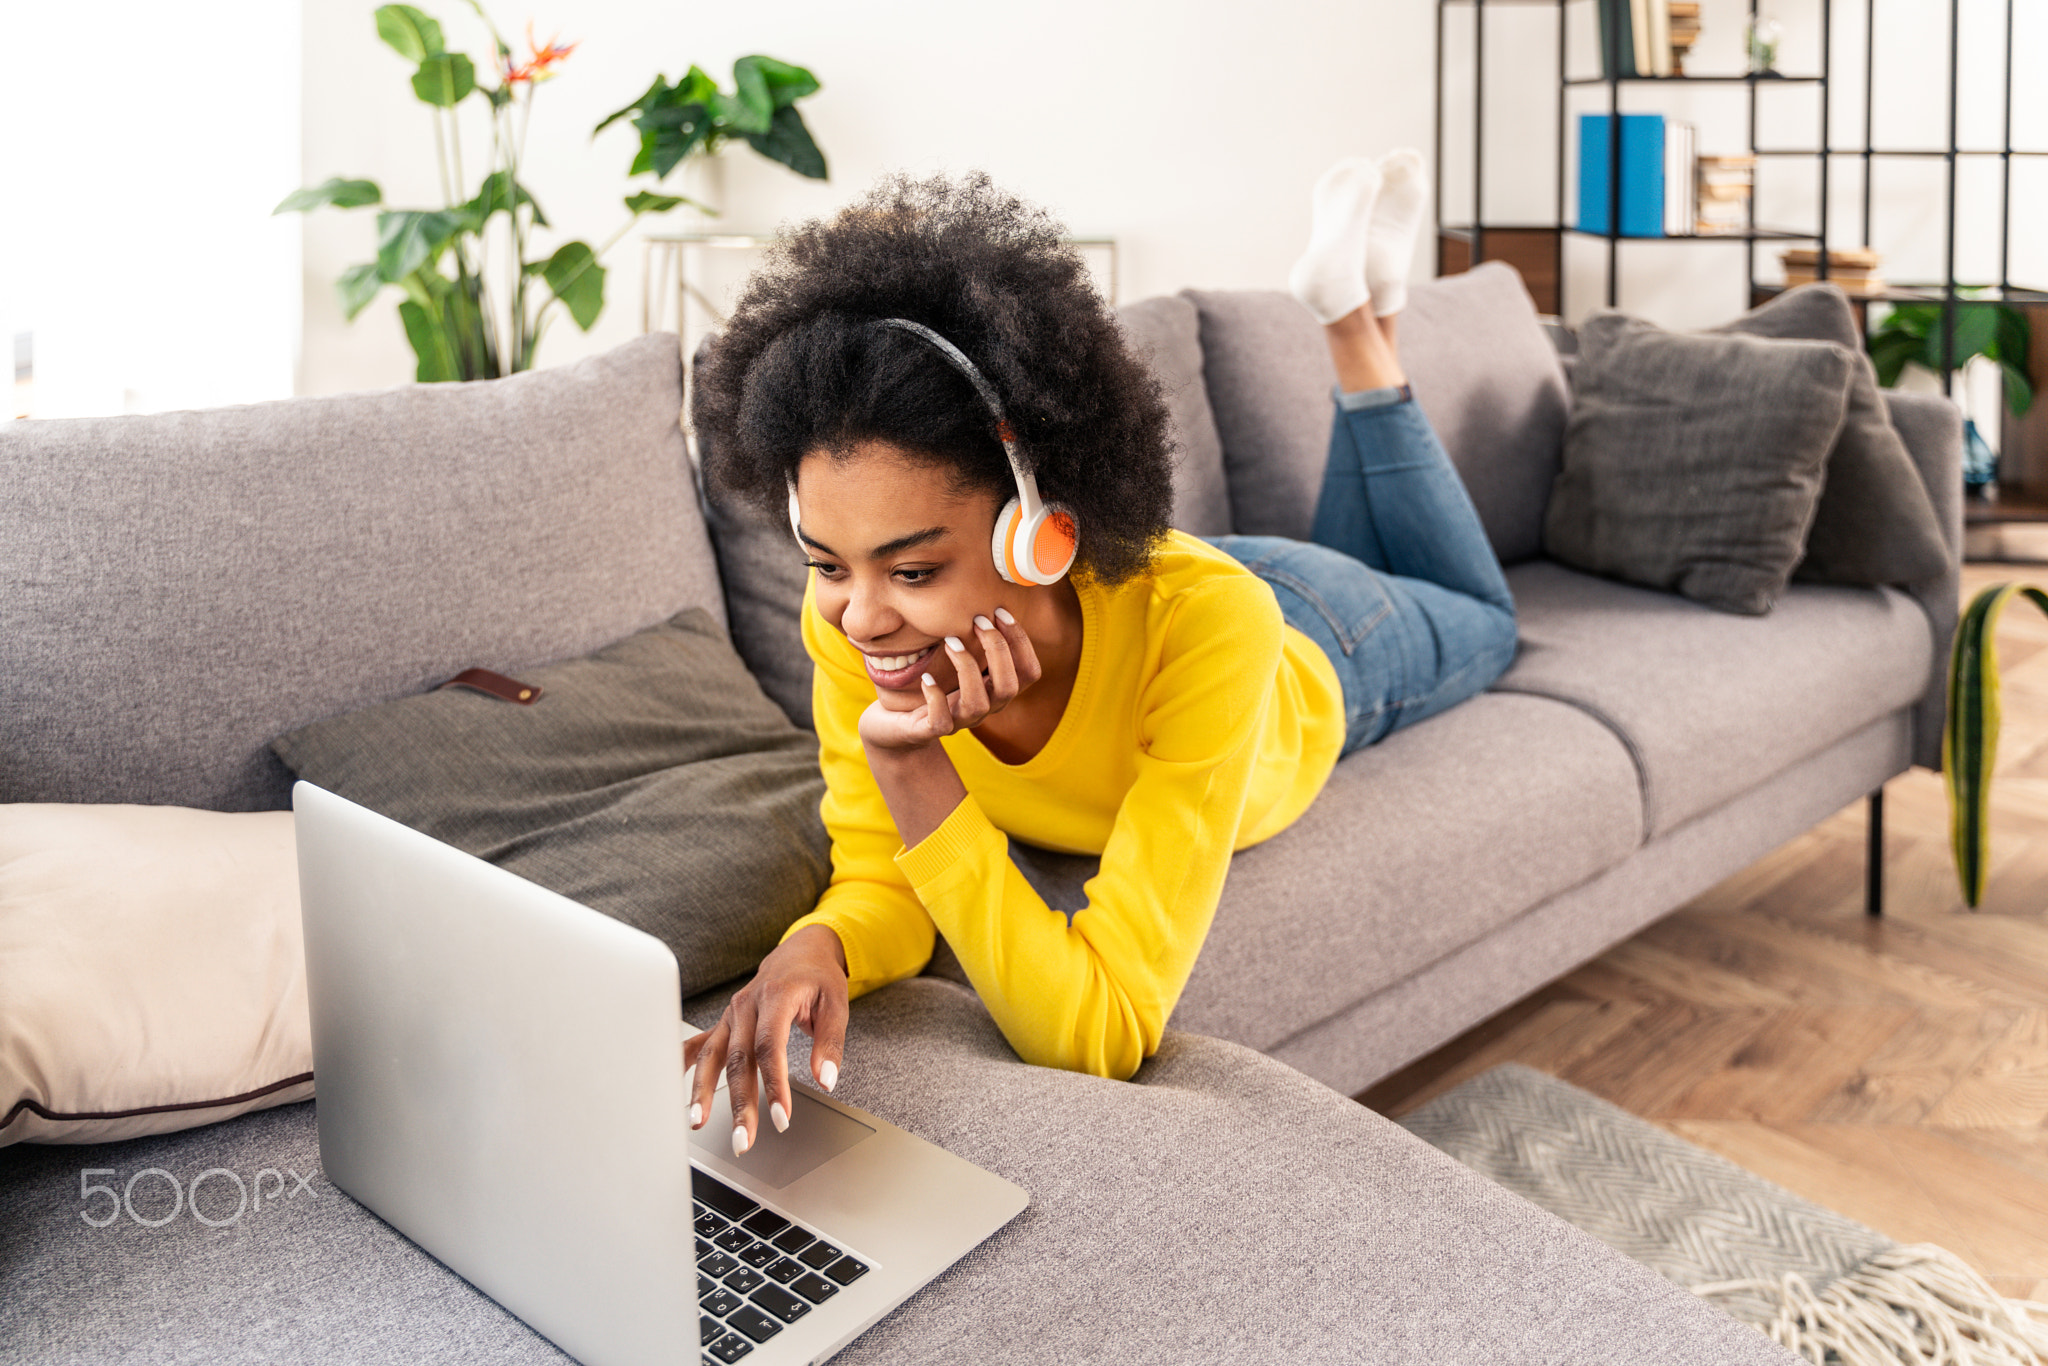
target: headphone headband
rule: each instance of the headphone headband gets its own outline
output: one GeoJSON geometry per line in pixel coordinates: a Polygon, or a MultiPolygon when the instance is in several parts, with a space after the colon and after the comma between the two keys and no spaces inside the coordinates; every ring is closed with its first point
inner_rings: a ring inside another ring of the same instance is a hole
{"type": "Polygon", "coordinates": [[[970,382],[996,420],[998,437],[1018,488],[1023,511],[1027,517],[1036,516],[1043,506],[1034,475],[1025,468],[1018,454],[1014,432],[995,390],[983,374],[959,348],[934,330],[909,319],[891,317],[876,320],[874,326],[896,328],[921,338],[936,349],[940,355],[970,382]]]}

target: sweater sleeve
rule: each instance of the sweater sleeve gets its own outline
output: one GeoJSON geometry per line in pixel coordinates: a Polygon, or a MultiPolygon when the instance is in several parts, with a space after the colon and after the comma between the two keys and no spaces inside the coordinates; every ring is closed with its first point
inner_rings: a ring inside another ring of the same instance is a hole
{"type": "Polygon", "coordinates": [[[876,696],[872,683],[832,646],[807,589],[802,611],[804,644],[814,663],[813,718],[820,742],[820,760],[826,787],[820,814],[831,840],[832,877],[816,908],[789,928],[784,938],[807,926],[822,923],[837,932],[847,959],[850,996],[855,997],[923,971],[932,954],[936,937],[933,922],[893,856],[903,847],[894,819],[869,770],[858,731],[859,717],[876,696]]]}
{"type": "Polygon", "coordinates": [[[929,837],[894,859],[1013,1048],[1028,1062],[1127,1079],[1157,1047],[1213,919],[1249,791],[1260,733],[1282,647],[1284,627],[1270,591],[1249,575],[1212,581],[1176,599],[1162,639],[1158,666],[1137,701],[1140,743],[1137,777],[1120,806],[1096,876],[1086,885],[1086,904],[1070,916],[1046,905],[1010,860],[1006,841],[970,794],[929,837]]]}

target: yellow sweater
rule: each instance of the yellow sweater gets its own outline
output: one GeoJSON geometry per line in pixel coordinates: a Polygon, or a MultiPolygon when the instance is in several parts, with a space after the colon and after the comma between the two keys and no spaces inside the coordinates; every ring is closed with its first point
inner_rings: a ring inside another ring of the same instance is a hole
{"type": "Polygon", "coordinates": [[[1211,924],[1232,853],[1270,837],[1295,820],[1319,792],[1340,753],[1345,730],[1340,683],[1321,647],[1285,623],[1270,588],[1229,556],[1193,537],[1175,531],[1148,572],[1112,590],[1075,580],[1084,623],[1080,665],[1066,710],[1044,749],[1022,765],[1002,763],[968,731],[941,739],[969,795],[917,848],[906,849],[865,761],[857,720],[876,695],[857,649],[819,616],[807,591],[802,636],[815,665],[813,707],[827,789],[821,813],[833,843],[833,878],[815,910],[791,928],[828,924],[842,940],[854,996],[922,971],[942,933],[1011,1046],[1028,1062],[1127,1079],[1155,1049],[1211,924]],[[1010,862],[1005,834],[1057,851],[1101,855],[1100,872],[1086,884],[1087,905],[1069,915],[1050,908],[1010,862]]]}

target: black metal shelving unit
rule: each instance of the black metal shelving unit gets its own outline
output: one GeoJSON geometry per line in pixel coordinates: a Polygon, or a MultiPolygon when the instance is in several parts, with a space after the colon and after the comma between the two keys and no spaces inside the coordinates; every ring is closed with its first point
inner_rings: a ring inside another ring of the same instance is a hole
{"type": "MultiPolygon", "coordinates": [[[[1966,148],[1959,144],[1962,0],[1949,0],[1945,139],[1929,148],[1887,148],[1875,143],[1877,0],[1863,0],[1863,112],[1860,142],[1836,145],[1830,90],[1835,45],[1833,0],[1807,0],[1818,10],[1820,70],[1793,76],[1728,73],[1670,76],[1573,75],[1570,62],[1568,9],[1594,0],[1437,0],[1435,165],[1444,165],[1447,61],[1446,16],[1455,8],[1473,12],[1472,71],[1471,220],[1448,223],[1438,202],[1438,271],[1447,274],[1488,259],[1505,259],[1521,268],[1542,310],[1563,315],[1567,304],[1566,242],[1574,236],[1606,242],[1605,304],[1621,303],[1619,259],[1625,243],[1741,242],[1750,306],[1784,287],[1757,279],[1756,250],[1758,242],[1810,242],[1821,249],[1817,274],[1828,277],[1827,249],[1839,235],[1829,170],[1843,157],[1860,162],[1860,230],[1866,246],[1873,234],[1873,185],[1885,160],[1945,160],[1944,277],[1936,281],[1894,283],[1882,290],[1854,294],[1857,303],[1939,302],[1943,307],[1945,360],[1953,341],[1957,309],[1970,282],[1957,280],[1958,179],[1961,165],[1975,159],[1996,159],[2000,163],[1999,279],[1970,298],[2048,307],[2048,290],[2016,282],[2012,276],[2012,171],[2016,161],[2048,157],[2048,150],[2013,145],[2014,0],[2004,0],[2003,121],[1999,146],[1966,148]],[[1811,160],[1818,185],[1812,227],[1757,225],[1753,193],[1745,232],[1631,238],[1620,233],[1621,142],[1618,120],[1611,125],[1609,178],[1615,210],[1605,233],[1585,233],[1567,219],[1569,99],[1572,91],[1605,86],[1607,114],[1620,115],[1623,88],[1746,86],[1746,151],[1758,158],[1811,160]],[[1555,9],[1556,95],[1553,126],[1557,170],[1551,222],[1490,223],[1486,214],[1487,11],[1544,7],[1555,9]],[[1816,129],[1811,147],[1760,146],[1757,134],[1760,89],[1806,85],[1816,91],[1816,129]]],[[[1972,521],[2048,520],[2048,478],[2040,492],[1972,507],[1972,521]]],[[[1944,367],[1943,393],[1951,392],[1953,369],[1944,367]]],[[[2041,328],[2034,345],[2048,348],[2048,328],[2041,328]]],[[[1622,0],[1608,8],[1617,29],[1622,0]]],[[[1748,0],[1747,15],[1757,17],[1758,0],[1748,0]]]]}

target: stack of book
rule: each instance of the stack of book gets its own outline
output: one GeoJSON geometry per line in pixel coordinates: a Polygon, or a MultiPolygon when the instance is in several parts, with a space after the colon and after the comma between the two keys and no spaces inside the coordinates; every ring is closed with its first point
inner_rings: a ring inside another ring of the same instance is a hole
{"type": "Polygon", "coordinates": [[[1669,28],[1672,51],[1672,75],[1683,75],[1685,57],[1700,35],[1700,6],[1698,0],[1669,0],[1669,28]]]}
{"type": "Polygon", "coordinates": [[[1696,161],[1696,231],[1701,235],[1747,231],[1750,201],[1753,191],[1756,160],[1750,153],[1713,156],[1699,156],[1696,161]]]}
{"type": "MultiPolygon", "coordinates": [[[[1627,77],[1670,76],[1676,73],[1673,23],[1677,10],[1671,0],[1596,0],[1595,13],[1599,29],[1604,71],[1606,75],[1627,77]]],[[[1689,18],[1696,37],[1698,17],[1696,0],[1689,18]]]]}
{"type": "MultiPolygon", "coordinates": [[[[1700,209],[1696,180],[1692,173],[1696,133],[1693,125],[1667,120],[1659,114],[1625,114],[1621,116],[1620,195],[1620,235],[1630,237],[1684,236],[1692,234],[1700,209]]],[[[1613,213],[1611,115],[1587,113],[1580,118],[1579,230],[1605,235],[1611,231],[1613,213]]]]}
{"type": "MultiPolygon", "coordinates": [[[[1886,282],[1877,272],[1881,257],[1868,247],[1830,249],[1827,254],[1828,279],[1852,295],[1882,295],[1887,289],[1886,282]]],[[[1819,253],[1817,249],[1790,249],[1781,254],[1788,288],[1818,280],[1819,253]]]]}

